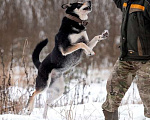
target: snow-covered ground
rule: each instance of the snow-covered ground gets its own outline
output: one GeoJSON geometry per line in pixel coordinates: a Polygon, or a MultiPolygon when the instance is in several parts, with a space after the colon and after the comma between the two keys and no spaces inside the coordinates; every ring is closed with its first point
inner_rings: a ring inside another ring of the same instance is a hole
{"type": "MultiPolygon", "coordinates": [[[[87,96],[84,101],[85,104],[75,105],[74,104],[61,107],[57,107],[49,108],[48,113],[47,119],[46,120],[104,120],[104,118],[101,106],[105,99],[106,93],[106,87],[105,89],[106,83],[106,79],[107,79],[109,75],[109,71],[106,70],[98,73],[102,73],[102,75],[99,75],[105,80],[103,80],[99,83],[92,83],[87,85],[84,90],[87,91],[84,93],[86,97],[87,96]]],[[[130,88],[126,94],[119,109],[119,120],[150,120],[150,119],[146,119],[144,116],[144,109],[140,98],[139,95],[136,84],[134,83],[133,82],[130,88]]],[[[10,114],[0,115],[0,120],[44,120],[42,116],[43,112],[43,108],[35,108],[31,115],[30,116],[26,115],[16,115],[10,114]]],[[[70,94],[70,99],[71,97],[71,92],[75,91],[72,88],[71,91],[67,94],[70,94]]],[[[73,87],[75,83],[75,81],[73,81],[71,86],[73,87]]],[[[86,79],[91,79],[91,75],[86,79]]]]}
{"type": "MultiPolygon", "coordinates": [[[[88,104],[73,106],[61,107],[53,108],[49,109],[48,114],[48,118],[45,120],[104,120],[104,118],[101,107],[101,103],[86,103],[88,104]]],[[[140,104],[132,104],[128,105],[124,105],[120,107],[119,112],[119,120],[149,120],[144,117],[143,108],[144,107],[140,104]]],[[[44,120],[42,117],[43,109],[34,109],[34,111],[31,116],[21,115],[12,115],[8,114],[2,115],[0,116],[0,120],[44,120]]]]}

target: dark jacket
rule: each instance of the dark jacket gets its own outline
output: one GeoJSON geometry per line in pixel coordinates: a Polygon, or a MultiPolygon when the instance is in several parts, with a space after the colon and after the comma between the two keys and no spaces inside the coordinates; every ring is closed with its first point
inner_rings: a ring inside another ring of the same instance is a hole
{"type": "Polygon", "coordinates": [[[145,61],[150,60],[150,0],[114,0],[114,1],[118,8],[120,8],[123,13],[122,23],[121,32],[121,47],[120,45],[121,51],[120,60],[131,61],[145,61]]]}

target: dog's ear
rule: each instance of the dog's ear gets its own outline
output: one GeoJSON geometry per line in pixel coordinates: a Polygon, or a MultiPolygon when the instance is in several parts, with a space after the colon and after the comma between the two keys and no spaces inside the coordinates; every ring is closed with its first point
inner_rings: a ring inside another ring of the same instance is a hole
{"type": "Polygon", "coordinates": [[[66,8],[71,7],[71,4],[63,4],[61,7],[64,9],[68,9],[66,8]]]}

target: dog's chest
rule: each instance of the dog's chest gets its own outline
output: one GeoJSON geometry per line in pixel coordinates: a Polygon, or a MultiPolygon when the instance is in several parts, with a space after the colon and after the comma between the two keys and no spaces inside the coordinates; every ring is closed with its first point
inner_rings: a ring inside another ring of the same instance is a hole
{"type": "Polygon", "coordinates": [[[73,34],[69,35],[70,43],[73,44],[81,42],[87,43],[88,41],[88,37],[86,31],[84,31],[82,32],[77,34],[73,34]]]}

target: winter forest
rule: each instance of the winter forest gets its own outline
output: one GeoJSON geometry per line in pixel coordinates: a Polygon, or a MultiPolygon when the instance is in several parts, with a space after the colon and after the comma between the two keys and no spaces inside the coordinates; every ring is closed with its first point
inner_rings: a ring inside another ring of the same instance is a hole
{"type": "MultiPolygon", "coordinates": [[[[30,95],[32,94],[35,88],[35,79],[37,74],[37,70],[34,66],[32,60],[32,53],[35,47],[38,43],[46,38],[49,40],[48,44],[42,51],[40,55],[41,62],[53,48],[55,44],[55,36],[57,33],[61,24],[62,19],[65,15],[65,10],[61,8],[61,5],[65,3],[78,2],[79,0],[0,0],[0,120],[45,120],[42,116],[46,97],[50,97],[50,93],[44,93],[36,97],[34,112],[30,116],[23,113],[30,95]]],[[[108,39],[100,42],[94,49],[96,55],[88,57],[84,55],[81,63],[72,70],[65,74],[65,90],[64,94],[50,105],[49,106],[47,120],[104,120],[101,105],[104,101],[106,96],[106,83],[115,62],[119,55],[120,34],[121,16],[121,11],[117,8],[112,0],[92,0],[92,11],[89,15],[87,30],[90,41],[95,36],[101,34],[104,30],[108,30],[110,34],[108,39]]],[[[120,120],[145,120],[144,116],[142,103],[139,96],[135,81],[132,85],[127,94],[122,102],[119,113],[120,115],[120,120]]],[[[84,0],[80,0],[81,3],[84,0]]]]}

